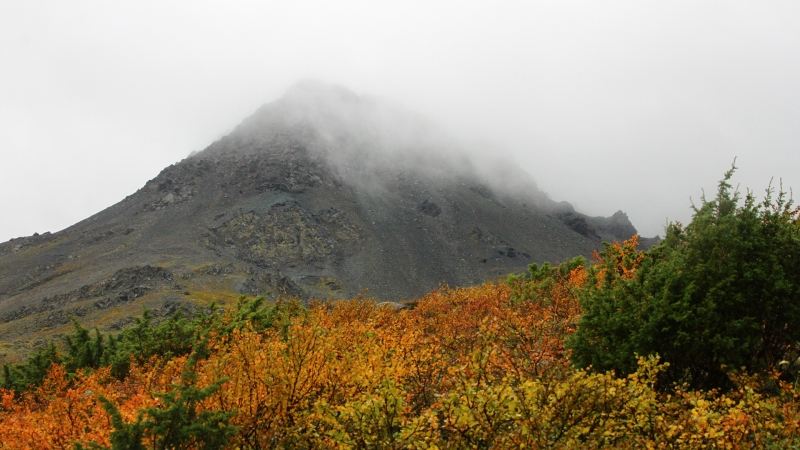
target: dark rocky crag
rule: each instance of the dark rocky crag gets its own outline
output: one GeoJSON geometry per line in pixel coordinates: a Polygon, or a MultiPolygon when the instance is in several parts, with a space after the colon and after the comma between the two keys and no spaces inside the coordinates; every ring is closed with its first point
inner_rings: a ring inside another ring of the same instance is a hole
{"type": "Polygon", "coordinates": [[[608,218],[590,218],[575,211],[569,204],[550,201],[525,174],[501,165],[503,183],[496,182],[491,172],[454,151],[422,119],[338,87],[302,82],[277,101],[264,106],[227,136],[186,159],[167,168],[137,192],[105,210],[62,231],[16,239],[0,244],[0,357],[20,354],[69,329],[70,316],[107,330],[122,327],[146,305],[161,315],[206,304],[212,299],[233,302],[236,294],[338,298],[352,297],[367,288],[369,296],[388,301],[416,298],[441,284],[470,285],[523,270],[530,262],[561,261],[579,254],[589,255],[605,241],[625,239],[637,232],[621,211],[608,218]]]}

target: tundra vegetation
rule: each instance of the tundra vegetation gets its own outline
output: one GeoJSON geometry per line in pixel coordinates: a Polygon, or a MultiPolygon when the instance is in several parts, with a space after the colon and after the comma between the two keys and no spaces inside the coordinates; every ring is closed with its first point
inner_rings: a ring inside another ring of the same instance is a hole
{"type": "Polygon", "coordinates": [[[191,319],[177,315],[156,325],[147,313],[130,328],[113,337],[77,325],[63,345],[46,347],[24,364],[4,366],[0,394],[0,448],[231,449],[296,448],[797,448],[800,444],[800,389],[797,372],[800,301],[800,214],[783,192],[769,192],[760,204],[750,192],[743,198],[728,184],[732,171],[726,174],[713,201],[702,200],[689,226],[669,225],[664,243],[646,252],[637,251],[637,237],[605,246],[588,266],[582,257],[557,265],[530,266],[528,275],[510,276],[506,283],[434,291],[399,310],[362,299],[317,302],[242,300],[235,310],[203,312],[191,319]]]}

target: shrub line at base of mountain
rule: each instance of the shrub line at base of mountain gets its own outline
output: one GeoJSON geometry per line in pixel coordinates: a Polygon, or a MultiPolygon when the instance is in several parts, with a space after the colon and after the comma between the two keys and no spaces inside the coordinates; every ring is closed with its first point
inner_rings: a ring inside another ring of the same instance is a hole
{"type": "Polygon", "coordinates": [[[506,283],[454,289],[443,287],[414,302],[412,308],[397,310],[365,299],[319,302],[244,300],[231,311],[202,310],[193,319],[176,314],[156,325],[147,310],[131,327],[112,337],[77,324],[62,346],[50,345],[20,365],[4,365],[0,388],[0,448],[144,449],[381,448],[451,449],[476,448],[797,448],[800,444],[800,386],[797,379],[800,302],[800,220],[791,200],[770,190],[760,204],[749,191],[743,199],[728,185],[733,169],[726,174],[713,201],[702,200],[689,226],[671,225],[662,244],[646,252],[637,251],[637,238],[607,245],[590,266],[580,257],[556,266],[531,264],[528,275],[510,276],[506,283]]]}

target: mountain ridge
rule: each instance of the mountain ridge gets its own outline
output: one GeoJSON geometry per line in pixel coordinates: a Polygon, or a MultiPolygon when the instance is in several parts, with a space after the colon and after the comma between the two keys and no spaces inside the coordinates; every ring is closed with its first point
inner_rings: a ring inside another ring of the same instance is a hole
{"type": "Polygon", "coordinates": [[[337,298],[353,297],[368,288],[367,295],[384,300],[402,300],[420,296],[441,284],[470,285],[523,270],[531,262],[560,261],[579,254],[590,255],[605,240],[626,239],[636,230],[622,211],[608,218],[594,218],[578,213],[568,203],[549,200],[530,177],[509,162],[477,163],[423,119],[341,88],[306,81],[293,87],[280,99],[262,106],[229,134],[187,158],[168,167],[133,194],[114,205],[62,231],[12,240],[0,245],[0,354],[16,354],[68,329],[70,317],[111,330],[122,326],[146,306],[165,316],[181,307],[191,310],[215,300],[234,302],[237,294],[337,298]]]}

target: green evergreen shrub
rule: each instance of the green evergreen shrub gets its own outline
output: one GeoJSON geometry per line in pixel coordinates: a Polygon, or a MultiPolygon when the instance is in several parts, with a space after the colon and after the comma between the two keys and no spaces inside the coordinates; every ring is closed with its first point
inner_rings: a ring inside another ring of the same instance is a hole
{"type": "Polygon", "coordinates": [[[730,370],[744,369],[751,372],[762,372],[775,367],[800,341],[800,219],[790,197],[781,189],[776,193],[770,185],[760,203],[749,190],[743,198],[729,183],[734,165],[720,182],[716,198],[708,201],[703,197],[688,226],[669,224],[664,242],[649,251],[630,256],[641,260],[632,278],[619,273],[610,247],[601,253],[599,263],[590,270],[581,298],[582,315],[577,332],[569,339],[573,362],[579,367],[591,366],[598,370],[615,370],[622,374],[632,373],[636,367],[636,355],[659,354],[670,366],[662,380],[671,383],[686,383],[695,388],[728,388],[730,370]]]}

